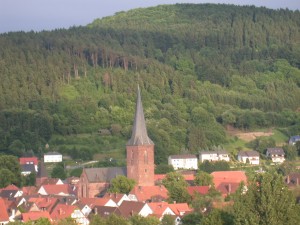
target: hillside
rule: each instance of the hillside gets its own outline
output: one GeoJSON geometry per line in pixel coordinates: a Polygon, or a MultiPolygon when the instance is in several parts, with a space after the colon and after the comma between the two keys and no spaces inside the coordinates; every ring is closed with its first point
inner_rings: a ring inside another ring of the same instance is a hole
{"type": "Polygon", "coordinates": [[[203,4],[177,4],[132,10],[94,21],[86,27],[76,27],[48,32],[17,32],[0,35],[0,151],[20,155],[33,151],[37,154],[42,154],[46,143],[50,143],[50,148],[70,155],[74,158],[89,159],[94,155],[122,155],[125,151],[125,144],[130,135],[134,111],[137,83],[141,86],[143,100],[149,135],[156,144],[156,163],[164,162],[168,154],[176,154],[182,152],[193,152],[228,143],[225,127],[229,125],[238,129],[249,130],[276,127],[281,129],[287,136],[300,133],[300,11],[276,10],[246,6],[203,4]],[[98,135],[99,130],[107,135],[98,135]]]}

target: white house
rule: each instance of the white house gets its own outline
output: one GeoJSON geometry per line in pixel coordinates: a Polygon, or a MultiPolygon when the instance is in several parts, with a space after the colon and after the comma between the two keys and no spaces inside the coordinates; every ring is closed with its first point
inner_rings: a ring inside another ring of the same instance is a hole
{"type": "Polygon", "coordinates": [[[254,165],[259,165],[260,156],[258,152],[256,151],[240,151],[238,154],[238,161],[245,163],[248,163],[254,165]]]}
{"type": "Polygon", "coordinates": [[[172,165],[175,170],[182,169],[198,169],[198,159],[196,155],[188,154],[184,154],[182,155],[170,155],[168,158],[168,165],[172,165]]]}
{"type": "Polygon", "coordinates": [[[277,163],[283,163],[285,160],[284,155],[285,157],[285,154],[282,148],[267,148],[266,155],[266,156],[272,160],[272,162],[277,163]]]}
{"type": "Polygon", "coordinates": [[[229,156],[227,152],[223,150],[220,150],[216,151],[203,151],[199,153],[199,158],[200,162],[204,162],[206,160],[212,162],[217,161],[221,161],[223,160],[229,162],[230,160],[229,156]]]}
{"type": "Polygon", "coordinates": [[[45,154],[44,155],[44,161],[45,163],[50,162],[62,162],[62,154],[61,154],[57,152],[49,152],[45,154]]]}

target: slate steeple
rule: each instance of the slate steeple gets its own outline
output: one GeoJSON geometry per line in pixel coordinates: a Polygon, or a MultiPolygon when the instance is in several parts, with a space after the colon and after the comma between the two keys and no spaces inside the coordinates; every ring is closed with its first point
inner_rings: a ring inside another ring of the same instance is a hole
{"type": "Polygon", "coordinates": [[[136,108],[134,122],[132,130],[132,135],[130,139],[127,143],[128,146],[145,145],[154,145],[153,141],[148,137],[146,126],[143,109],[140,92],[140,89],[138,85],[136,108]]]}

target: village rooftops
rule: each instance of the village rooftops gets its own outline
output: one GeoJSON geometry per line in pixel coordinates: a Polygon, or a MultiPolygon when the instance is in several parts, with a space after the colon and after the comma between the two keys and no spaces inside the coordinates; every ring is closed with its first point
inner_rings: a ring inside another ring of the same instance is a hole
{"type": "Polygon", "coordinates": [[[197,156],[192,154],[183,154],[181,155],[170,155],[169,157],[172,159],[197,159],[197,156]]]}
{"type": "Polygon", "coordinates": [[[109,167],[107,168],[87,168],[83,170],[83,173],[85,173],[87,177],[89,182],[109,182],[114,178],[119,175],[127,176],[127,169],[124,167],[109,167]]]}

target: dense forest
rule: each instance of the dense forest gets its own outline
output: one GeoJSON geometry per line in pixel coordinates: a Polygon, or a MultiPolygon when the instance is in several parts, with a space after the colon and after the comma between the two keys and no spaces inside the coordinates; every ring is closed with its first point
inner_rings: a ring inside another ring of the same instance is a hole
{"type": "Polygon", "coordinates": [[[29,154],[41,155],[46,149],[44,144],[49,143],[51,150],[56,150],[80,159],[91,159],[96,153],[119,152],[125,153],[125,144],[130,135],[134,113],[137,84],[140,85],[149,135],[156,145],[156,163],[166,162],[167,155],[188,152],[193,153],[216,146],[221,146],[228,141],[226,130],[228,126],[245,130],[276,127],[282,129],[287,136],[300,134],[300,12],[286,9],[273,10],[262,7],[207,4],[176,4],[119,12],[113,16],[97,19],[87,26],[39,32],[13,32],[0,35],[0,151],[18,156],[29,154]]]}

